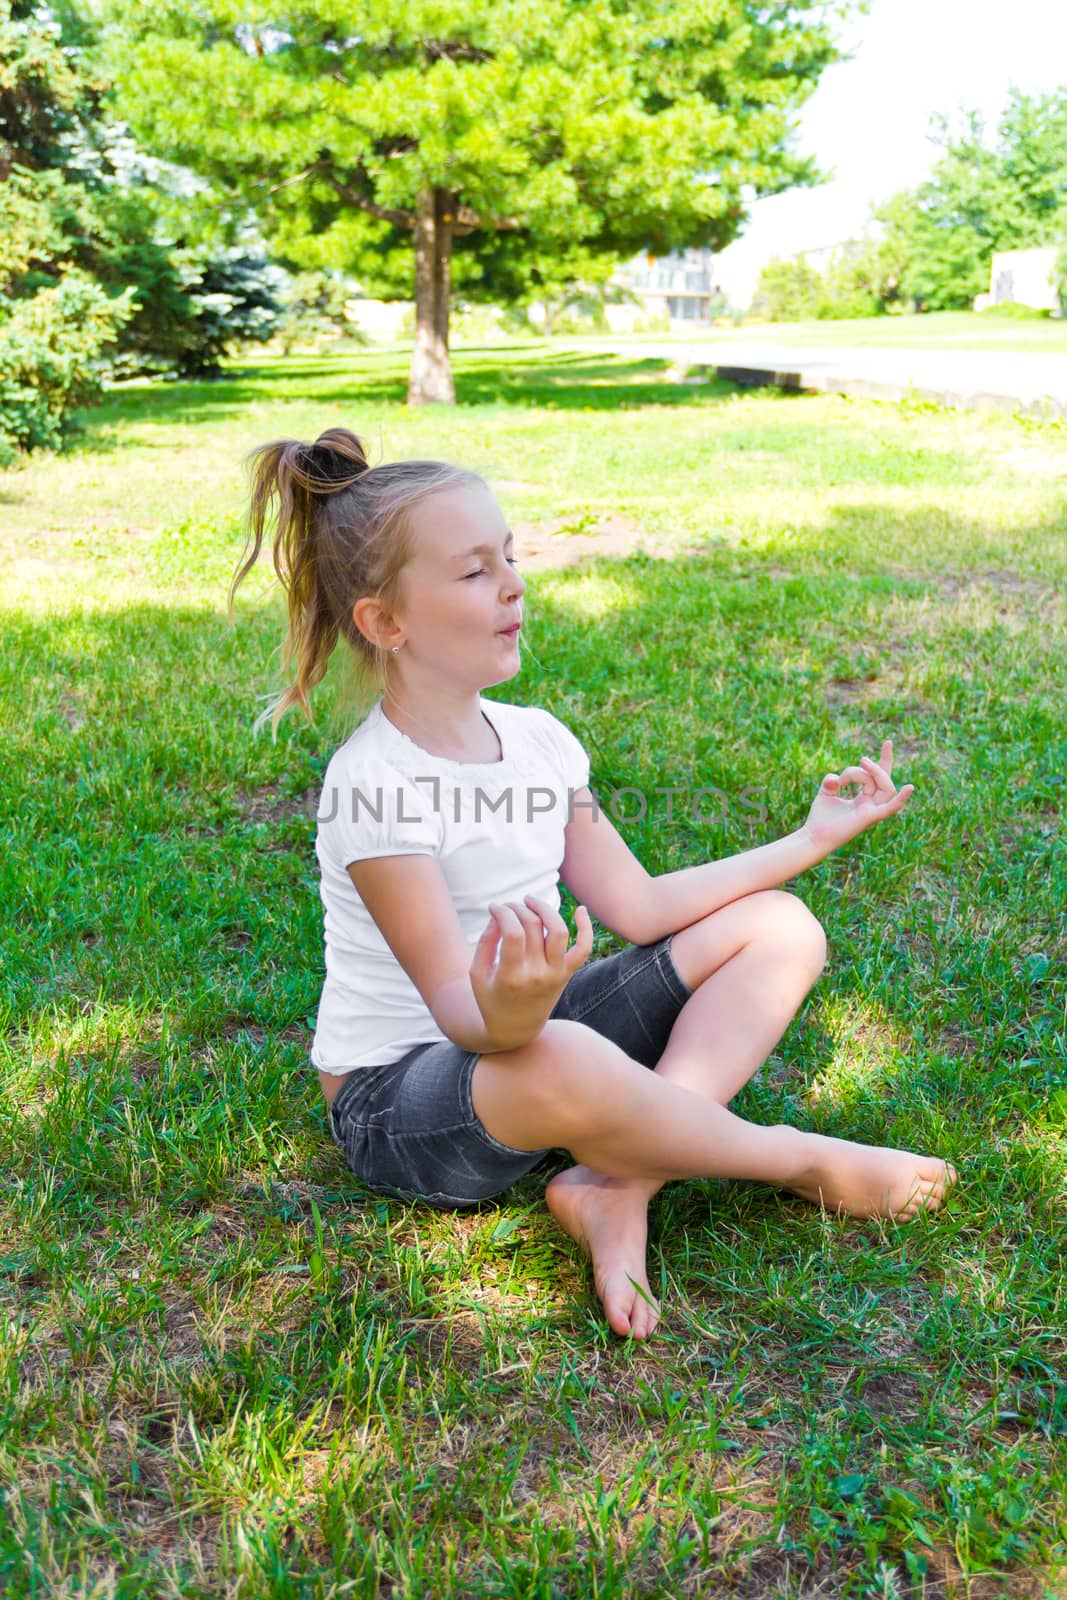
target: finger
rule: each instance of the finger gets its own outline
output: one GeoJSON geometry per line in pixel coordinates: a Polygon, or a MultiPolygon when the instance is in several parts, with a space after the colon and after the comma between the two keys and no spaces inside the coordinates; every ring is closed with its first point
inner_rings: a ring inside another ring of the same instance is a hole
{"type": "Polygon", "coordinates": [[[873,793],[876,787],[874,778],[862,767],[853,765],[844,769],[839,776],[839,781],[842,786],[852,783],[858,783],[863,786],[865,793],[873,793]]]}
{"type": "Polygon", "coordinates": [[[575,943],[565,956],[565,965],[571,973],[575,972],[585,963],[593,947],[593,932],[591,919],[586,907],[580,903],[576,908],[575,916],[576,926],[576,938],[575,943]]]}
{"type": "Polygon", "coordinates": [[[880,763],[887,773],[891,775],[893,763],[893,750],[892,741],[888,738],[883,741],[881,749],[880,763]]]}
{"type": "Polygon", "coordinates": [[[507,906],[514,914],[521,926],[525,937],[526,955],[532,959],[544,959],[544,930],[541,918],[536,911],[522,902],[506,902],[507,906]]]}
{"type": "Polygon", "coordinates": [[[540,918],[544,926],[546,935],[543,944],[546,958],[553,963],[557,962],[567,948],[568,936],[566,925],[559,913],[541,898],[528,893],[524,898],[525,902],[540,918]]]}
{"type": "Polygon", "coordinates": [[[909,784],[902,787],[897,793],[892,803],[889,805],[887,814],[894,814],[904,808],[914,791],[914,785],[909,784]]]}
{"type": "Polygon", "coordinates": [[[488,978],[492,971],[495,962],[496,950],[500,935],[500,928],[491,911],[488,924],[476,944],[470,970],[484,978],[488,978]]]}
{"type": "Polygon", "coordinates": [[[891,795],[894,791],[894,786],[888,774],[883,767],[868,757],[861,757],[861,763],[875,780],[877,787],[891,795]]]}
{"type": "Polygon", "coordinates": [[[502,966],[506,961],[510,967],[521,954],[525,943],[525,929],[510,903],[490,903],[490,909],[496,917],[500,927],[502,941],[500,951],[500,959],[502,966]]]}
{"type": "Polygon", "coordinates": [[[824,791],[831,792],[835,792],[840,785],[841,780],[835,773],[829,773],[824,778],[821,786],[824,791]]]}

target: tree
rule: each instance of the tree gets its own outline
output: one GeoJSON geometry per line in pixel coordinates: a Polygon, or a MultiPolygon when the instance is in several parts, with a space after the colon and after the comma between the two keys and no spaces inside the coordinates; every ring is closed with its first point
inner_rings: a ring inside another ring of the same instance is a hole
{"type": "MultiPolygon", "coordinates": [[[[47,4],[17,0],[0,19],[0,296],[18,303],[61,284],[72,269],[113,299],[124,298],[109,359],[116,376],[152,371],[201,374],[218,370],[219,355],[233,343],[269,336],[276,308],[271,298],[268,263],[247,228],[246,207],[237,215],[199,179],[144,154],[123,126],[102,115],[108,80],[94,60],[94,22],[63,0],[47,4]]],[[[90,303],[75,294],[70,304],[90,303]]]]}
{"type": "Polygon", "coordinates": [[[875,215],[885,222],[890,249],[896,250],[903,262],[900,292],[924,310],[969,308],[977,294],[988,288],[993,252],[1067,240],[1067,92],[1066,88],[1041,96],[1028,96],[1012,88],[992,145],[987,142],[982,115],[969,110],[955,132],[944,115],[934,119],[934,138],[944,151],[927,180],[913,192],[898,195],[875,215]]]}
{"type": "Polygon", "coordinates": [[[661,0],[369,0],[354,11],[329,0],[257,9],[226,0],[100,0],[110,22],[107,43],[118,106],[145,146],[249,200],[278,259],[289,268],[340,268],[387,298],[415,293],[416,334],[408,401],[455,400],[447,348],[452,287],[469,299],[515,299],[541,276],[557,288],[570,260],[730,243],[746,218],[743,190],[762,196],[823,179],[813,161],[790,150],[793,112],[813,91],[825,66],[839,58],[830,22],[847,14],[854,0],[678,0],[666,7],[661,0]]]}
{"type": "Polygon", "coordinates": [[[772,258],[762,269],[751,309],[773,321],[792,321],[817,318],[823,290],[822,276],[807,260],[806,255],[802,254],[794,259],[772,258]]]}

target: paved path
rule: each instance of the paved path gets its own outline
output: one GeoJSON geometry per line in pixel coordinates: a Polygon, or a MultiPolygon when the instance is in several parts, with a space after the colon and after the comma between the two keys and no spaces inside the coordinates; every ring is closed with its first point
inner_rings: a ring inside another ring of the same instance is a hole
{"type": "Polygon", "coordinates": [[[783,387],[895,398],[911,395],[932,398],[945,404],[976,408],[992,405],[1040,416],[1067,416],[1067,351],[1045,352],[958,351],[872,348],[792,347],[780,343],[672,337],[661,342],[636,345],[603,338],[582,341],[582,347],[616,351],[636,358],[649,355],[667,357],[698,371],[702,367],[738,383],[775,383],[783,387]]]}

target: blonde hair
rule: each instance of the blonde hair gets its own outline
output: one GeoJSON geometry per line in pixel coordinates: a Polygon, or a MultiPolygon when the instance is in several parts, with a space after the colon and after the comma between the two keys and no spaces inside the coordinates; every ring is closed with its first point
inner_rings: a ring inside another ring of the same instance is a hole
{"type": "Polygon", "coordinates": [[[228,615],[232,621],[236,589],[257,560],[276,501],[272,564],[288,598],[288,630],[282,646],[282,668],[286,677],[295,661],[295,677],[255,720],[255,733],[269,720],[276,741],[278,721],[291,706],[299,704],[309,724],[313,722],[308,695],[324,675],[340,634],[352,649],[353,691],[368,704],[387,686],[388,652],[361,632],[353,617],[354,604],[367,595],[380,601],[389,614],[398,600],[399,574],[415,552],[409,511],[430,494],[457,485],[488,485],[475,471],[437,460],[409,459],[370,467],[362,441],[343,426],[325,430],[312,444],[290,439],[274,440],[257,447],[244,459],[251,470],[249,525],[252,548],[235,574],[229,593],[228,615]]]}

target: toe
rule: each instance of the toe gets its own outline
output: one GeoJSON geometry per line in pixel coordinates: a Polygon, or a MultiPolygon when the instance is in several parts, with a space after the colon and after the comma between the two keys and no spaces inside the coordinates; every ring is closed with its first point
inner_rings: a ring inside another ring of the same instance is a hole
{"type": "Polygon", "coordinates": [[[630,1315],[632,1327],[635,1337],[645,1338],[649,1335],[659,1320],[660,1310],[646,1286],[642,1285],[643,1294],[635,1285],[633,1293],[634,1297],[630,1315]]]}
{"type": "Polygon", "coordinates": [[[632,1331],[632,1307],[634,1296],[627,1278],[613,1279],[606,1280],[600,1290],[601,1298],[609,1325],[618,1335],[625,1336],[632,1331]]]}
{"type": "Polygon", "coordinates": [[[659,1311],[644,1305],[643,1314],[640,1326],[640,1336],[645,1339],[654,1331],[659,1319],[659,1311]]]}

